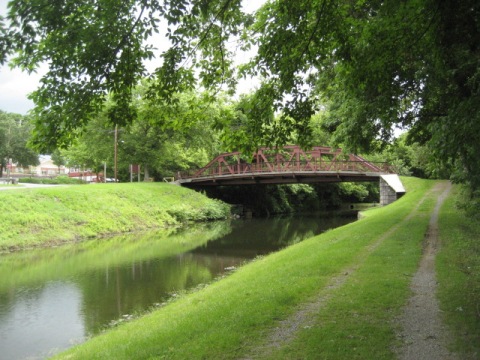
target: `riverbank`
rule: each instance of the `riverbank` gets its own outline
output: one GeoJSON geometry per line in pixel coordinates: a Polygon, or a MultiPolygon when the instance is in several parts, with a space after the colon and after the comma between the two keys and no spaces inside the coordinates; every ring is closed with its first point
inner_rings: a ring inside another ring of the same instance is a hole
{"type": "Polygon", "coordinates": [[[38,246],[47,246],[101,236],[179,225],[186,222],[223,219],[229,216],[229,205],[208,198],[194,191],[170,184],[158,183],[128,183],[123,184],[67,185],[30,188],[21,188],[20,184],[14,189],[0,191],[0,251],[22,249],[38,246]]]}
{"type": "MultiPolygon", "coordinates": [[[[180,359],[220,358],[224,359],[245,358],[269,358],[390,359],[395,357],[395,349],[399,344],[396,334],[399,326],[397,320],[411,294],[410,282],[417,269],[422,253],[423,242],[439,192],[436,182],[407,178],[403,180],[408,194],[389,206],[368,211],[364,219],[312,238],[274,254],[257,260],[243,267],[228,277],[212,284],[201,291],[186,295],[162,308],[129,323],[122,325],[62,354],[57,358],[80,359],[127,359],[157,358],[180,359]]],[[[449,304],[446,315],[461,323],[461,333],[454,330],[455,340],[469,343],[464,358],[473,357],[478,349],[478,315],[475,315],[476,292],[439,275],[439,291],[449,294],[442,297],[441,308],[445,308],[445,300],[452,296],[466,314],[473,315],[474,319],[465,324],[449,304]],[[470,334],[465,340],[464,331],[470,334]],[[455,286],[445,286],[451,282],[455,286]]],[[[459,250],[445,243],[448,255],[441,251],[441,266],[453,269],[455,274],[463,272],[458,267],[459,250]]],[[[454,217],[458,223],[446,222],[446,218],[454,218],[449,212],[453,199],[449,196],[440,213],[440,220],[461,232],[464,220],[461,215],[454,217]]],[[[440,223],[440,237],[442,242],[450,241],[445,229],[440,223]]],[[[476,257],[469,256],[470,266],[478,266],[478,251],[476,257]]],[[[474,284],[468,275],[469,284],[474,284]]]]}

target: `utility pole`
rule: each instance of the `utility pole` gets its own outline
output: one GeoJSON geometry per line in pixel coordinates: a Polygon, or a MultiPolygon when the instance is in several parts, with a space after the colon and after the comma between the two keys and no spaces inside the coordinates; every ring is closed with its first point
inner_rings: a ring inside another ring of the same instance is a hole
{"type": "Polygon", "coordinates": [[[115,184],[117,181],[117,146],[118,130],[118,126],[116,123],[115,127],[114,136],[114,178],[115,184]]]}

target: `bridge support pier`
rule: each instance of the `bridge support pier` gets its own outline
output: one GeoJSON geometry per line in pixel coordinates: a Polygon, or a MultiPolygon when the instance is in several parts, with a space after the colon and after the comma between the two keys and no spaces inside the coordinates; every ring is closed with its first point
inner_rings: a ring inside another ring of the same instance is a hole
{"type": "Polygon", "coordinates": [[[398,175],[394,174],[387,175],[381,175],[379,180],[380,184],[380,205],[384,206],[389,204],[393,202],[405,194],[405,190],[398,175]]]}

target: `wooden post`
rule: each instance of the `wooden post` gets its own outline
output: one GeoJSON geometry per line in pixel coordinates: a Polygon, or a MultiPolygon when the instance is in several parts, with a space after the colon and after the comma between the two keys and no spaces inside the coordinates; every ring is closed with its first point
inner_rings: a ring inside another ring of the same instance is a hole
{"type": "Polygon", "coordinates": [[[114,178],[115,184],[117,181],[117,144],[118,130],[118,126],[116,123],[115,127],[114,136],[114,178]]]}

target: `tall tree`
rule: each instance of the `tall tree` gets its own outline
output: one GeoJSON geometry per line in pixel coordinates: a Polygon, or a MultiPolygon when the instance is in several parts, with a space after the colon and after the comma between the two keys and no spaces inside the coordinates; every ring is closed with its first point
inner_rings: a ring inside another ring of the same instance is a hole
{"type": "Polygon", "coordinates": [[[31,149],[27,145],[30,135],[32,127],[27,118],[21,115],[0,111],[0,177],[3,176],[3,170],[10,161],[20,166],[38,165],[39,163],[38,154],[31,149]]]}
{"type": "MultiPolygon", "coordinates": [[[[215,103],[205,100],[203,96],[192,93],[177,94],[175,103],[153,102],[142,99],[141,95],[145,90],[146,86],[140,86],[134,91],[137,95],[134,105],[137,116],[131,123],[117,129],[117,148],[119,177],[126,181],[130,164],[140,164],[145,178],[152,176],[157,178],[173,176],[176,171],[185,170],[191,167],[204,166],[218,151],[218,137],[213,129],[213,124],[220,118],[224,105],[219,101],[215,103]]],[[[114,129],[108,119],[108,108],[105,111],[87,124],[84,131],[70,148],[61,152],[72,165],[77,165],[101,171],[105,162],[109,170],[114,168],[114,129]]]]}
{"type": "Polygon", "coordinates": [[[136,116],[133,100],[133,91],[139,80],[147,75],[154,75],[158,80],[151,90],[151,95],[157,95],[170,99],[173,94],[193,87],[197,77],[204,86],[219,84],[233,84],[232,67],[226,42],[240,32],[239,28],[244,22],[244,16],[240,9],[241,0],[212,0],[208,1],[172,0],[104,0],[92,1],[62,0],[53,2],[49,0],[10,0],[9,5],[9,30],[0,22],[0,62],[4,62],[8,54],[14,54],[12,64],[32,72],[43,62],[49,63],[49,70],[42,78],[40,87],[30,95],[35,105],[33,112],[36,122],[33,142],[38,148],[45,150],[67,146],[84,126],[101,111],[108,94],[115,104],[109,108],[109,118],[115,124],[123,126],[131,122],[136,116]],[[144,61],[154,57],[154,47],[147,41],[162,28],[167,28],[163,35],[172,46],[162,53],[160,64],[151,74],[147,73],[144,61]],[[201,58],[197,59],[197,53],[201,53],[201,58]]]}

